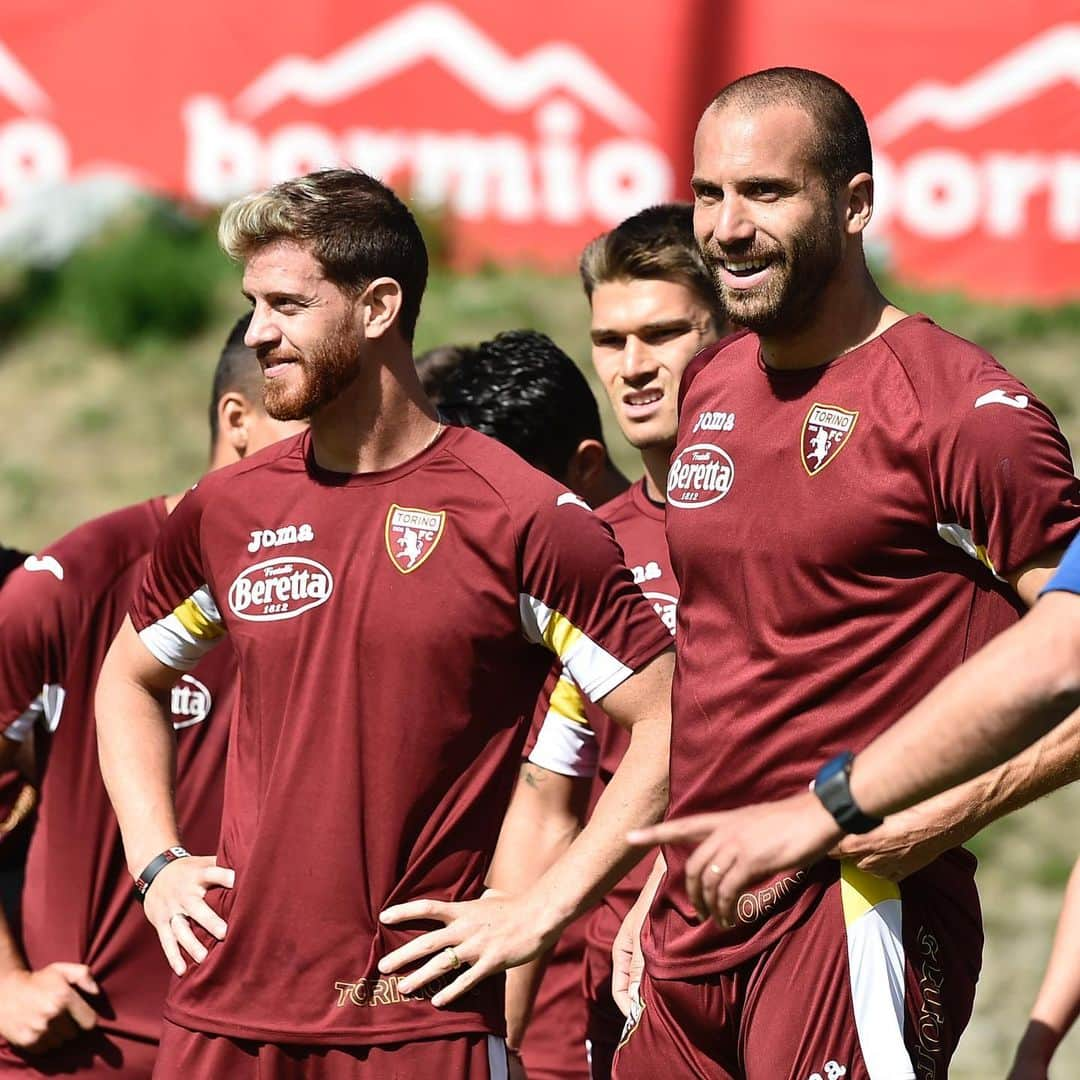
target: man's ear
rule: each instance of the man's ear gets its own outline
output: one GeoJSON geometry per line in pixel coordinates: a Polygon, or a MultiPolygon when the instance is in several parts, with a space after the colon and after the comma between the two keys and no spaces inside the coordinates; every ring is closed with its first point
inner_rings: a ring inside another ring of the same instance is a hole
{"type": "Polygon", "coordinates": [[[869,173],[858,173],[849,183],[846,188],[847,202],[844,218],[845,228],[848,233],[853,235],[862,233],[869,223],[873,213],[874,191],[874,179],[869,173]]]}
{"type": "Polygon", "coordinates": [[[588,501],[589,495],[601,481],[609,464],[608,454],[604,444],[595,439],[586,439],[581,441],[569,460],[566,471],[566,484],[574,492],[588,501]]]}
{"type": "Polygon", "coordinates": [[[403,297],[401,285],[394,278],[382,277],[371,281],[360,295],[357,303],[365,338],[378,338],[384,336],[398,321],[401,312],[403,297]]]}
{"type": "Polygon", "coordinates": [[[242,394],[236,391],[228,391],[218,400],[217,407],[219,438],[226,440],[239,459],[244,457],[247,451],[249,436],[248,428],[251,410],[251,405],[242,394]]]}

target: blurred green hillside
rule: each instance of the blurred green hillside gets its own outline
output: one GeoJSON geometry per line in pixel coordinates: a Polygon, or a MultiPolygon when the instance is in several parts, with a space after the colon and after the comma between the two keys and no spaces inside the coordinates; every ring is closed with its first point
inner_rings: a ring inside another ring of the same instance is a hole
{"type": "MultiPolygon", "coordinates": [[[[159,207],[132,213],[60,268],[32,270],[0,269],[0,542],[36,549],[86,518],[157,493],[181,490],[196,479],[207,462],[210,377],[222,342],[235,318],[246,310],[235,269],[216,253],[210,228],[159,207]]],[[[978,841],[988,932],[986,964],[973,1022],[951,1075],[967,1080],[1004,1075],[1044,965],[1062,886],[1079,847],[1080,789],[1068,789],[987,831],[978,841]]],[[[495,270],[462,277],[436,266],[424,304],[416,342],[418,352],[437,344],[475,342],[503,329],[528,326],[544,330],[588,370],[587,309],[575,277],[546,277],[530,270],[495,270]]],[[[1080,304],[1050,311],[975,304],[955,296],[923,295],[887,282],[886,292],[904,309],[924,311],[947,328],[987,346],[1054,409],[1074,448],[1080,447],[1080,304]]],[[[1062,1048],[1055,1076],[1080,1076],[1080,1030],[1062,1048]]],[[[626,472],[639,475],[634,456],[622,442],[602,401],[612,450],[626,472]]]]}

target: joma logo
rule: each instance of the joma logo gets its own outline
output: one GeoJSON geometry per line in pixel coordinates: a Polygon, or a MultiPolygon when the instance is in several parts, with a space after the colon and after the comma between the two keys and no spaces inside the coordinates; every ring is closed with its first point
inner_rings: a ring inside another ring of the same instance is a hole
{"type": "Polygon", "coordinates": [[[314,540],[314,533],[310,524],[304,523],[299,525],[287,525],[274,530],[254,530],[250,532],[251,540],[246,549],[253,554],[261,549],[303,542],[308,542],[314,540]]]}

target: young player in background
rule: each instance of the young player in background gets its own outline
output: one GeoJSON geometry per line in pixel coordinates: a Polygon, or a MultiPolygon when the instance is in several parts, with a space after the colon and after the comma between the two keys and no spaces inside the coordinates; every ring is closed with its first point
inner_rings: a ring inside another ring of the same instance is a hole
{"type": "MultiPolygon", "coordinates": [[[[669,460],[677,428],[677,396],[682,373],[696,353],[719,338],[725,324],[710,277],[693,237],[691,206],[671,204],[648,208],[592,242],[581,256],[581,275],[591,314],[592,363],[624,437],[641,453],[645,477],[603,506],[598,515],[611,526],[636,579],[670,633],[674,634],[678,589],[671,572],[664,529],[664,498],[669,460]]],[[[568,679],[562,679],[542,711],[539,730],[514,797],[497,858],[497,870],[520,881],[539,874],[559,851],[557,842],[545,847],[527,838],[537,835],[547,821],[573,817],[577,807],[600,794],[626,750],[621,730],[598,709],[585,702],[568,679]]],[[[608,1077],[624,1019],[611,994],[612,950],[617,930],[646,881],[653,859],[646,859],[608,894],[588,920],[584,989],[588,1007],[588,1051],[592,1078],[608,1077]]],[[[507,974],[511,1040],[527,1021],[534,972],[524,967],[507,974]]],[[[543,982],[534,1015],[542,1022],[543,982]]]]}
{"type": "MultiPolygon", "coordinates": [[[[151,548],[178,496],[149,500],[90,521],[26,560],[0,592],[0,762],[12,761],[24,741],[32,739],[41,787],[40,818],[29,847],[21,934],[16,939],[0,919],[0,1076],[75,1075],[146,1079],[153,1069],[169,972],[134,897],[124,865],[119,832],[97,768],[93,692],[102,658],[131,601],[151,548]]],[[[235,663],[230,650],[222,650],[165,691],[177,744],[177,805],[187,833],[203,844],[215,845],[219,829],[225,754],[235,678],[235,663]]],[[[216,369],[210,406],[211,469],[235,462],[299,427],[270,419],[261,406],[261,373],[252,352],[243,345],[247,317],[234,328],[216,369]]]]}

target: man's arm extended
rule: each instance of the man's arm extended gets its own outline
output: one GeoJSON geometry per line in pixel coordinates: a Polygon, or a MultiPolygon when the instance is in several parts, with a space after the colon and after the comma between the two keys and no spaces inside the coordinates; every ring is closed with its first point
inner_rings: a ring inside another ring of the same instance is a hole
{"type": "Polygon", "coordinates": [[[430,918],[446,924],[441,929],[418,937],[380,961],[384,974],[437,952],[425,965],[402,980],[401,991],[407,994],[455,968],[454,959],[470,966],[432,999],[434,1005],[448,1004],[489,974],[528,961],[550,947],[564,927],[576,916],[595,904],[643,855],[626,842],[626,832],[638,823],[659,820],[667,805],[670,728],[670,686],[674,656],[670,650],[657,657],[605,697],[600,703],[612,719],[631,730],[630,745],[583,831],[564,853],[525,893],[511,897],[494,895],[459,905],[423,899],[389,908],[381,917],[390,924],[430,918]]]}
{"type": "MultiPolygon", "coordinates": [[[[1080,705],[1080,596],[1054,591],[1041,598],[1031,612],[950,674],[924,699],[857,756],[849,778],[854,802],[866,813],[879,818],[896,813],[1000,765],[1043,736],[1080,705]]],[[[782,800],[725,813],[697,815],[635,832],[633,839],[643,845],[667,842],[697,845],[687,864],[687,889],[701,913],[711,913],[724,924],[734,925],[736,900],[745,889],[779,871],[814,862],[845,835],[812,791],[782,800]]]]}
{"type": "MultiPolygon", "coordinates": [[[[166,849],[180,845],[173,795],[175,774],[175,736],[167,710],[168,694],[180,673],[156,660],[141,642],[129,618],[125,620],[102,665],[95,702],[100,763],[105,784],[120,826],[129,871],[135,879],[149,862],[166,849]]],[[[193,919],[220,940],[225,934],[225,924],[202,899],[210,886],[232,887],[232,871],[216,866],[213,855],[178,859],[160,872],[145,895],[145,915],[154,926],[169,964],[179,976],[187,968],[180,951],[181,947],[199,963],[207,952],[192,931],[188,919],[193,919]]]]}
{"type": "MultiPolygon", "coordinates": [[[[978,777],[888,818],[883,826],[869,834],[846,837],[832,854],[854,860],[859,869],[897,881],[925,866],[943,852],[964,843],[994,821],[1080,777],[1080,713],[1075,713],[1016,757],[978,777]]],[[[1060,551],[1050,551],[1009,579],[1018,596],[1031,607],[1060,561],[1060,551]]]]}

